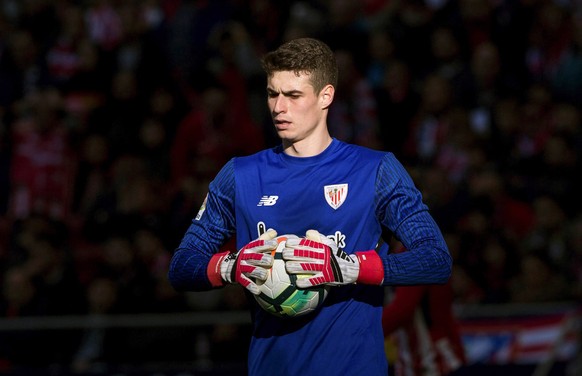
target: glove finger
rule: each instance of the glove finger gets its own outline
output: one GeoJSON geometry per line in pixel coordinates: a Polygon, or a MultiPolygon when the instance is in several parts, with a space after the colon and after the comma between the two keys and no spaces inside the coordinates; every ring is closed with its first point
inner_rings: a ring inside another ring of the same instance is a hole
{"type": "Polygon", "coordinates": [[[311,287],[320,285],[325,283],[325,281],[322,274],[318,273],[311,277],[299,278],[295,281],[295,285],[299,288],[309,288],[311,287]]]}
{"type": "Polygon", "coordinates": [[[323,247],[326,243],[324,242],[329,239],[323,237],[323,239],[319,239],[315,240],[316,239],[298,238],[290,238],[286,240],[286,245],[287,247],[291,247],[298,248],[296,247],[310,248],[319,249],[323,247]]]}
{"type": "Polygon", "coordinates": [[[298,249],[296,248],[288,248],[286,247],[281,251],[281,255],[284,261],[302,261],[311,260],[311,258],[306,256],[306,255],[310,251],[303,248],[298,249]]]}
{"type": "Polygon", "coordinates": [[[244,276],[246,276],[250,278],[254,278],[256,280],[266,281],[266,280],[268,276],[268,269],[258,267],[251,269],[253,270],[244,276]]]}
{"type": "MultiPolygon", "coordinates": [[[[292,260],[299,261],[303,260],[311,262],[324,259],[326,254],[325,249],[325,245],[318,243],[316,243],[322,247],[320,248],[316,248],[303,245],[300,244],[296,246],[287,247],[283,248],[281,253],[284,260],[292,260]]],[[[312,241],[306,240],[308,242],[312,241]]]]}
{"type": "Polygon", "coordinates": [[[268,229],[266,232],[261,235],[258,239],[263,240],[270,240],[275,239],[277,235],[277,231],[273,229],[268,229]]]}
{"type": "Polygon", "coordinates": [[[322,269],[322,264],[300,261],[288,261],[285,263],[286,271],[290,274],[314,274],[319,273],[322,269]]]}
{"type": "Polygon", "coordinates": [[[258,267],[256,266],[264,267],[272,267],[274,260],[273,256],[269,253],[249,253],[241,257],[240,264],[246,266],[258,267]]]}
{"type": "Polygon", "coordinates": [[[241,274],[239,279],[238,282],[245,288],[253,294],[255,295],[259,295],[260,293],[259,287],[250,279],[247,277],[241,274]]]}
{"type": "Polygon", "coordinates": [[[295,247],[299,246],[301,242],[304,239],[300,238],[288,238],[285,243],[287,247],[295,247]]]}
{"type": "Polygon", "coordinates": [[[257,240],[250,243],[245,247],[245,253],[262,252],[266,252],[271,251],[276,249],[278,245],[277,241],[273,239],[269,240],[257,240]]]}
{"type": "Polygon", "coordinates": [[[306,238],[312,240],[321,242],[323,238],[324,239],[328,239],[327,238],[316,230],[312,229],[311,229],[306,232],[306,238]]]}

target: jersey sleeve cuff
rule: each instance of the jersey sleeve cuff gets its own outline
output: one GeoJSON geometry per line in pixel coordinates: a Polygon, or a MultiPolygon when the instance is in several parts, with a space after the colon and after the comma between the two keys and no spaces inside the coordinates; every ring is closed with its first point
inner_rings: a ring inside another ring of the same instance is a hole
{"type": "Polygon", "coordinates": [[[379,255],[373,250],[368,251],[361,251],[355,253],[358,259],[360,266],[357,283],[372,285],[382,285],[384,278],[384,269],[382,261],[379,255]]]}
{"type": "Polygon", "coordinates": [[[229,253],[229,251],[224,252],[218,253],[212,256],[209,263],[207,267],[207,275],[212,287],[220,287],[226,285],[221,275],[221,264],[224,259],[229,253]]]}

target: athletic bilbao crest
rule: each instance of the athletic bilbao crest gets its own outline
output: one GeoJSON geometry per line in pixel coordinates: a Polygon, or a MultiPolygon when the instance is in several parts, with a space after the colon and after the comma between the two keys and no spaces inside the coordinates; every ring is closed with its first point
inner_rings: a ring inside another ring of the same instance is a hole
{"type": "Polygon", "coordinates": [[[338,184],[336,185],[330,185],[324,186],[324,192],[325,198],[327,202],[333,209],[337,209],[344,203],[348,193],[348,184],[338,184]]]}

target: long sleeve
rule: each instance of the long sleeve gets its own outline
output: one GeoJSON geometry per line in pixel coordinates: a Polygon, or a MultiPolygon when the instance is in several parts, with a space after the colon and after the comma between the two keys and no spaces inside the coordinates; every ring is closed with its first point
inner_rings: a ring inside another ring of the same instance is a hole
{"type": "Polygon", "coordinates": [[[234,208],[235,186],[233,164],[232,159],[224,166],[210,185],[208,194],[197,215],[193,220],[172,257],[168,274],[169,281],[176,290],[183,291],[200,291],[212,289],[207,274],[207,268],[210,258],[235,234],[235,219],[234,208]]]}
{"type": "Polygon", "coordinates": [[[384,280],[384,285],[443,284],[450,278],[452,267],[452,260],[442,233],[423,202],[421,193],[415,186],[409,174],[390,152],[382,160],[376,180],[376,212],[381,224],[392,232],[408,251],[403,253],[382,255],[385,275],[384,280]]]}

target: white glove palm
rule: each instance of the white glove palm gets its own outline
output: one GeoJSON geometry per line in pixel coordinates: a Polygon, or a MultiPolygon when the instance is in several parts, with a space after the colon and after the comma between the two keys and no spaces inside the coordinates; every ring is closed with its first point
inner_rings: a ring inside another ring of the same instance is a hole
{"type": "Polygon", "coordinates": [[[323,284],[336,285],[341,285],[355,283],[358,278],[360,268],[360,264],[356,255],[349,255],[344,251],[339,249],[334,241],[321,234],[315,230],[308,230],[305,238],[289,239],[286,242],[286,248],[283,249],[282,256],[286,263],[286,269],[289,274],[296,274],[311,275],[310,277],[302,278],[298,278],[296,282],[297,287],[301,288],[305,288],[323,284]]]}
{"type": "Polygon", "coordinates": [[[230,253],[220,261],[220,274],[223,280],[229,283],[238,283],[256,295],[260,294],[259,288],[252,279],[265,281],[268,274],[268,270],[273,264],[274,259],[270,252],[277,248],[278,244],[275,238],[278,234],[274,229],[270,229],[257,239],[252,241],[242,248],[236,253],[230,253]]]}

